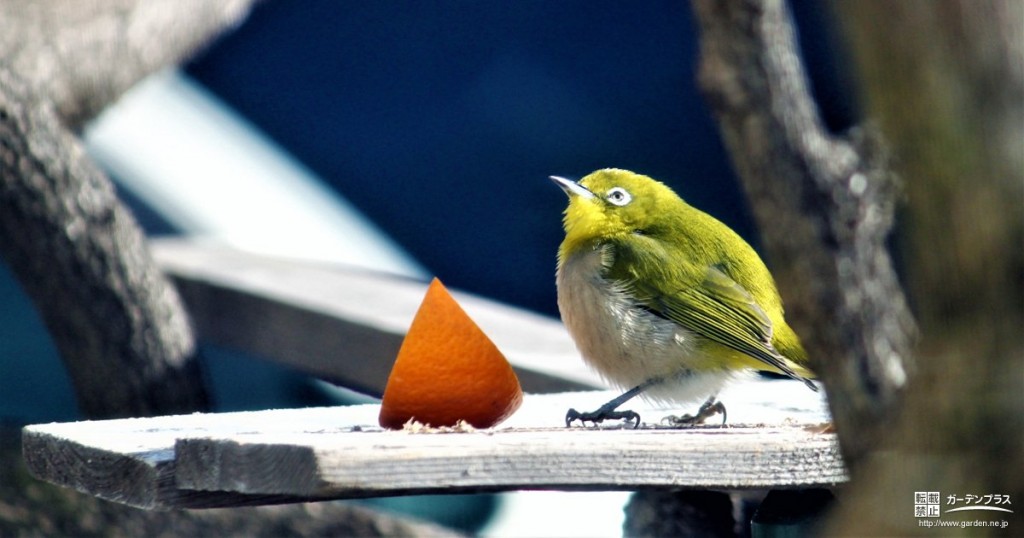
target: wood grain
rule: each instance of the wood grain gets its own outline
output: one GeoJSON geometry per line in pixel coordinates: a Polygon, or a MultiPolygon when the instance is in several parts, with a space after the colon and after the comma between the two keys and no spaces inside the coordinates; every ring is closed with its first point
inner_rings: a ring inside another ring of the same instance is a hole
{"type": "Polygon", "coordinates": [[[376,493],[381,495],[424,491],[445,492],[521,489],[604,490],[662,487],[669,488],[735,489],[831,486],[846,480],[833,436],[796,426],[780,427],[740,426],[679,431],[663,429],[619,430],[564,429],[512,430],[480,433],[332,432],[271,436],[262,434],[178,440],[175,447],[178,463],[177,478],[179,486],[203,490],[228,490],[251,494],[278,494],[325,498],[376,493]]]}
{"type": "Polygon", "coordinates": [[[566,408],[593,409],[616,394],[604,391],[527,395],[521,409],[496,429],[462,431],[445,430],[385,431],[376,425],[379,405],[203,414],[27,426],[22,449],[30,469],[37,477],[106,499],[144,508],[195,508],[418,493],[460,493],[524,489],[609,490],[652,488],[746,489],[831,486],[847,480],[834,435],[821,430],[828,418],[819,396],[792,381],[748,381],[723,392],[720,398],[729,406],[730,424],[681,430],[662,427],[657,420],[663,415],[684,413],[693,409],[660,409],[641,401],[630,406],[648,420],[639,430],[623,429],[619,423],[602,428],[564,427],[566,408]]]}
{"type": "MultiPolygon", "coordinates": [[[[165,239],[152,241],[152,250],[160,266],[171,275],[187,305],[200,340],[246,351],[271,359],[341,385],[380,396],[404,335],[425,293],[427,283],[391,275],[335,266],[263,256],[201,242],[165,239]]],[[[536,393],[588,389],[604,386],[595,374],[587,370],[560,321],[454,290],[453,295],[470,316],[501,349],[515,369],[525,391],[536,393]]]]}

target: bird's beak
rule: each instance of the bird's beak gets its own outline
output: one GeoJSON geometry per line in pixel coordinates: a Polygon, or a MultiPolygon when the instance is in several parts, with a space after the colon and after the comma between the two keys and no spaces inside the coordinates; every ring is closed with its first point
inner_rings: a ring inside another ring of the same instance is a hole
{"type": "Polygon", "coordinates": [[[585,199],[590,199],[596,197],[593,193],[578,183],[562,177],[556,176],[550,176],[551,181],[552,180],[571,198],[575,196],[579,196],[585,199]]]}

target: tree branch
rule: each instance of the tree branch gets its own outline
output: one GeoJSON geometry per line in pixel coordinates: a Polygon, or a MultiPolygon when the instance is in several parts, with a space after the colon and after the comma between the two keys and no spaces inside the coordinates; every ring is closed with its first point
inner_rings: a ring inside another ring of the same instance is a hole
{"type": "MultiPolygon", "coordinates": [[[[916,521],[894,509],[919,489],[949,493],[985,491],[1015,499],[1024,497],[1024,397],[1024,203],[1024,3],[1012,0],[910,0],[898,1],[834,2],[852,50],[866,107],[892,142],[901,175],[906,178],[907,204],[901,236],[908,285],[921,325],[919,372],[908,389],[901,418],[892,428],[885,451],[878,453],[846,492],[844,502],[823,534],[904,535],[919,529],[916,521]]],[[[999,518],[1017,524],[1006,514],[999,518]]]]}
{"type": "Polygon", "coordinates": [[[27,84],[7,69],[0,68],[0,210],[0,250],[37,308],[70,372],[82,412],[91,417],[133,416],[185,412],[206,408],[207,403],[197,368],[193,334],[179,298],[150,257],[141,231],[128,211],[118,201],[111,183],[86,155],[80,144],[59,122],[51,107],[33,96],[27,84]]]}
{"type": "Polygon", "coordinates": [[[253,0],[118,0],[93,1],[71,0],[0,0],[0,56],[8,67],[26,80],[34,93],[47,96],[55,103],[57,113],[66,125],[76,130],[145,76],[165,67],[177,64],[193,54],[213,36],[238,23],[248,12],[253,0]]]}
{"type": "Polygon", "coordinates": [[[0,32],[0,251],[37,307],[70,373],[82,412],[89,417],[133,416],[188,412],[207,408],[208,401],[196,359],[196,348],[188,317],[175,290],[159,271],[146,248],[144,236],[128,210],[121,205],[108,178],[90,160],[68,126],[75,129],[147,74],[177,62],[245,13],[252,0],[114,0],[107,2],[80,2],[76,0],[3,0],[0,32]]]}
{"type": "Polygon", "coordinates": [[[853,467],[876,442],[894,410],[911,367],[910,359],[913,322],[884,243],[892,225],[896,184],[887,167],[887,160],[869,131],[862,130],[845,140],[827,133],[808,90],[791,18],[782,0],[692,0],[702,34],[699,83],[715,115],[762,232],[763,243],[787,308],[787,317],[801,335],[828,392],[830,406],[847,463],[853,467]]]}

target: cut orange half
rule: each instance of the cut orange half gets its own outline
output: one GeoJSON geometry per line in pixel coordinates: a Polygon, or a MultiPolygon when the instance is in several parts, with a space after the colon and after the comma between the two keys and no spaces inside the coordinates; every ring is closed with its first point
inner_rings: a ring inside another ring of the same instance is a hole
{"type": "Polygon", "coordinates": [[[522,392],[518,379],[505,357],[452,297],[436,277],[431,283],[404,339],[386,385],[379,417],[380,426],[399,430],[410,420],[436,427],[453,426],[461,420],[477,428],[492,427],[510,416],[522,404],[522,392]]]}

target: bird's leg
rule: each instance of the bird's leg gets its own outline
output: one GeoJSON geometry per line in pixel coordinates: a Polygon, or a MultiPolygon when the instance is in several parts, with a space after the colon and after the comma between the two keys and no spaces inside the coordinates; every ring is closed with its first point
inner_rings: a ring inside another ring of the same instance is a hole
{"type": "Polygon", "coordinates": [[[672,415],[666,417],[662,420],[674,426],[692,426],[704,423],[705,420],[717,414],[722,414],[722,425],[726,423],[727,415],[725,405],[716,400],[716,395],[712,395],[702,404],[695,415],[687,414],[681,417],[672,415]]]}
{"type": "Polygon", "coordinates": [[[636,386],[601,406],[597,410],[590,412],[580,412],[572,408],[568,410],[565,420],[567,427],[571,427],[572,422],[578,420],[583,424],[589,421],[595,424],[608,420],[624,420],[628,422],[633,422],[633,429],[637,428],[640,423],[640,415],[632,410],[616,411],[616,408],[641,393],[652,385],[660,382],[662,378],[652,378],[636,386]]]}

